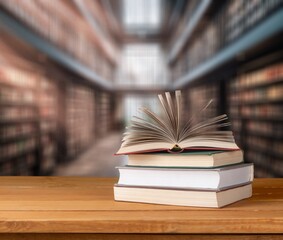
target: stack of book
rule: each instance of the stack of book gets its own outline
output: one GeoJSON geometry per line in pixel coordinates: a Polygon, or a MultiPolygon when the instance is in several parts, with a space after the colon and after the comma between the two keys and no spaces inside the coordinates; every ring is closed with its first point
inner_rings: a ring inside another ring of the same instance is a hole
{"type": "MultiPolygon", "coordinates": [[[[227,126],[227,116],[223,115],[200,122],[194,122],[195,115],[186,124],[181,124],[181,91],[176,91],[175,99],[172,99],[170,94],[166,93],[166,99],[159,95],[160,101],[164,111],[164,115],[160,117],[146,108],[141,109],[148,118],[134,117],[130,126],[124,136],[122,145],[117,154],[123,154],[128,155],[128,166],[118,167],[120,175],[119,181],[114,187],[114,198],[118,201],[124,201],[187,206],[212,207],[221,207],[252,196],[253,164],[243,163],[243,153],[236,144],[231,131],[220,131],[219,128],[227,126]]],[[[206,105],[200,112],[204,111],[207,107],[206,105]]]]}

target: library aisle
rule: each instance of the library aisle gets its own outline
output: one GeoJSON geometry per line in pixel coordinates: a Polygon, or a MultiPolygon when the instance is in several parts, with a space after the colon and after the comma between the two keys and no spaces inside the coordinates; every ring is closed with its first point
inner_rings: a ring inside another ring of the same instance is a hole
{"type": "Polygon", "coordinates": [[[120,146],[121,142],[121,133],[113,132],[99,142],[98,143],[94,143],[84,152],[78,156],[75,160],[70,163],[60,166],[55,170],[54,175],[57,176],[86,176],[109,177],[118,176],[118,170],[114,167],[118,166],[122,166],[126,164],[126,156],[114,156],[114,154],[120,146]]]}
{"type": "Polygon", "coordinates": [[[183,121],[188,121],[194,114],[211,100],[214,101],[204,116],[198,115],[195,121],[202,121],[206,117],[212,117],[223,114],[228,115],[236,142],[243,151],[245,161],[254,163],[256,177],[283,177],[283,0],[222,0],[59,0],[55,1],[39,0],[20,1],[16,0],[0,0],[0,176],[43,176],[47,175],[84,176],[117,176],[116,166],[125,165],[125,157],[114,156],[120,144],[122,134],[134,115],[139,115],[138,108],[142,106],[148,107],[155,112],[160,113],[157,95],[166,91],[182,90],[183,121]]]}

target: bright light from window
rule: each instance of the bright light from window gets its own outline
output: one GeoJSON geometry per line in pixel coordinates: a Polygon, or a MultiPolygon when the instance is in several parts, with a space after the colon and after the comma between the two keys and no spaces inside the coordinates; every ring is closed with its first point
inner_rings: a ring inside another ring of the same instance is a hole
{"type": "Polygon", "coordinates": [[[123,21],[126,28],[128,29],[137,28],[135,29],[142,28],[149,28],[151,29],[158,28],[160,24],[161,20],[161,1],[159,0],[123,0],[123,21]]]}
{"type": "Polygon", "coordinates": [[[151,87],[154,86],[165,86],[168,82],[167,71],[164,54],[159,44],[130,44],[125,46],[122,55],[122,59],[119,71],[117,82],[118,85],[137,86],[151,87]]]}

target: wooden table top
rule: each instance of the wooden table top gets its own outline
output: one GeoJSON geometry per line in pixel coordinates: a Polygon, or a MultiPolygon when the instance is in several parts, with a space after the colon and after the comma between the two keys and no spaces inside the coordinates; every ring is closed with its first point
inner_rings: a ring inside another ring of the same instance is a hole
{"type": "Polygon", "coordinates": [[[113,201],[113,184],[118,180],[111,178],[60,177],[0,177],[0,233],[118,233],[243,233],[283,233],[283,179],[255,179],[253,186],[253,194],[252,198],[235,203],[221,209],[169,206],[137,203],[117,202],[113,201]]]}

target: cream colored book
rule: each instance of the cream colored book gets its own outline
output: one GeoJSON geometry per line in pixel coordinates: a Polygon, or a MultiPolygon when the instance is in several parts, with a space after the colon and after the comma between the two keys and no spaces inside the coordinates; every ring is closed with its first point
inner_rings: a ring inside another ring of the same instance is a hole
{"type": "Polygon", "coordinates": [[[134,116],[129,127],[124,134],[121,147],[116,154],[127,154],[151,152],[161,151],[178,152],[189,149],[210,150],[235,150],[239,149],[235,142],[232,132],[220,130],[221,128],[231,125],[227,122],[227,118],[226,114],[218,116],[199,122],[196,121],[197,117],[204,111],[206,110],[210,103],[190,118],[187,122],[183,124],[181,108],[181,92],[176,90],[174,99],[169,92],[165,92],[165,98],[162,94],[158,95],[162,108],[164,114],[158,115],[146,108],[140,108],[145,117],[140,117],[134,116]]]}
{"type": "Polygon", "coordinates": [[[128,154],[128,166],[136,166],[159,167],[184,167],[207,168],[211,168],[235,164],[243,162],[243,152],[240,150],[236,150],[232,151],[197,151],[185,152],[177,154],[159,153],[128,154]]]}
{"type": "Polygon", "coordinates": [[[252,184],[247,184],[249,185],[240,186],[221,191],[213,191],[203,190],[205,191],[186,189],[160,188],[146,187],[126,186],[114,185],[114,197],[116,201],[122,201],[144,203],[158,204],[173,205],[183,206],[204,207],[219,208],[233,203],[252,196],[252,184]]]}

